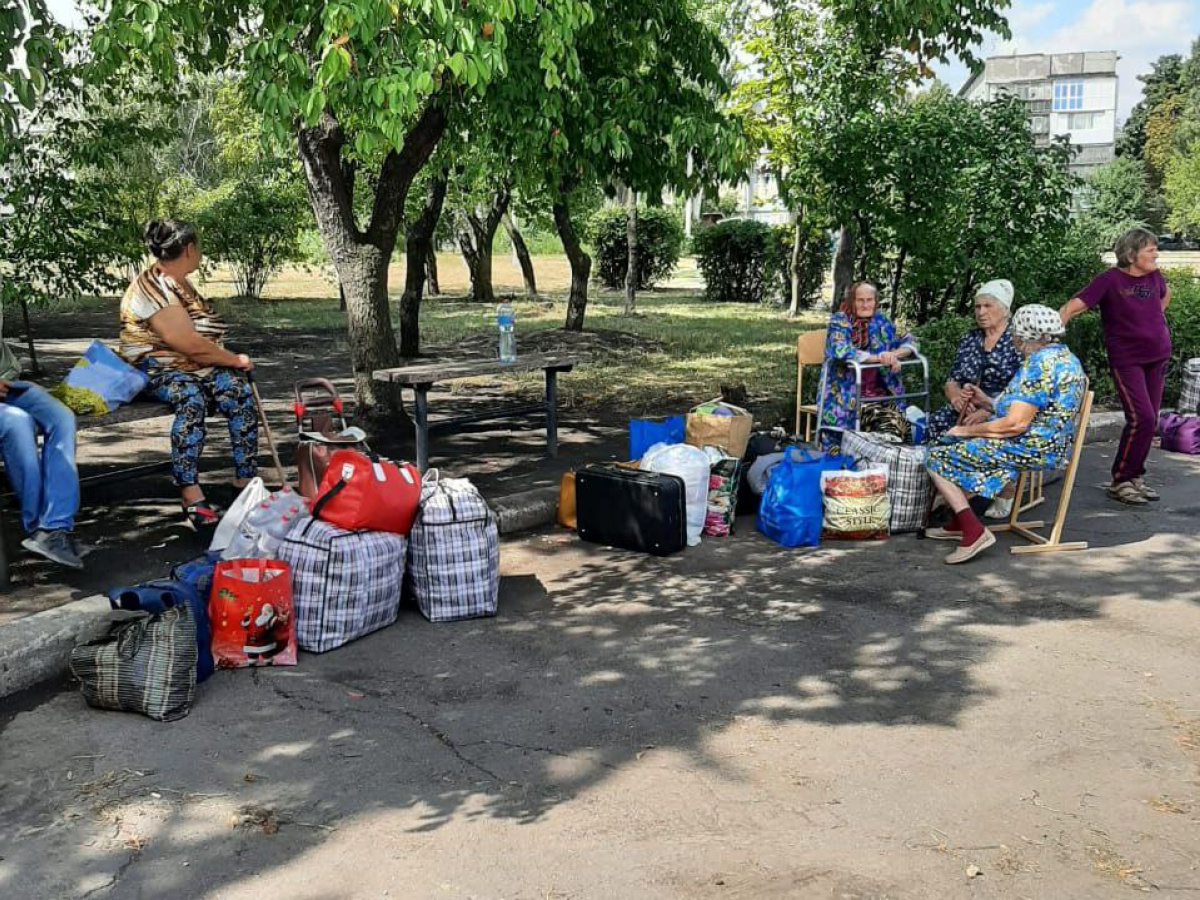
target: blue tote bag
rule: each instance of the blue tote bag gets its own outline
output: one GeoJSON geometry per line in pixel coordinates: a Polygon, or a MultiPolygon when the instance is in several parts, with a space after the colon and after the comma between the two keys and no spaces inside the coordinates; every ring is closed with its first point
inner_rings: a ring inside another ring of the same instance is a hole
{"type": "Polygon", "coordinates": [[[762,496],[758,519],[758,528],[764,535],[785,547],[818,546],[822,527],[823,507],[820,479],[822,472],[843,468],[846,459],[842,456],[817,453],[793,446],[786,452],[782,461],[772,470],[762,496]]]}
{"type": "Polygon", "coordinates": [[[685,419],[683,415],[676,415],[663,420],[631,419],[629,425],[629,460],[639,460],[651,446],[660,443],[679,444],[684,442],[685,430],[685,419]]]}

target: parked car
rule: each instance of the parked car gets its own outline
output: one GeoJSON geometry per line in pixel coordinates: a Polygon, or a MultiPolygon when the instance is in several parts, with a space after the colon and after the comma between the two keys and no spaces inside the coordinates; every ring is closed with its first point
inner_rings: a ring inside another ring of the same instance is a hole
{"type": "Polygon", "coordinates": [[[1177,236],[1169,234],[1158,235],[1158,249],[1164,251],[1191,251],[1200,249],[1200,241],[1186,236],[1177,236]]]}

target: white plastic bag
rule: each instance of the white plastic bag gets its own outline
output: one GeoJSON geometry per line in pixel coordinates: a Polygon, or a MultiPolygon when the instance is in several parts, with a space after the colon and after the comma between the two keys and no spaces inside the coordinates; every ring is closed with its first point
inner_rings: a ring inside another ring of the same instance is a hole
{"type": "Polygon", "coordinates": [[[219,552],[225,550],[236,535],[241,524],[248,514],[266,500],[269,495],[261,477],[254,477],[243,489],[217,525],[209,548],[210,552],[219,552]]]}
{"type": "Polygon", "coordinates": [[[285,485],[281,491],[270,494],[244,517],[228,546],[221,551],[221,559],[250,558],[276,559],[276,551],[296,521],[311,518],[302,497],[285,485]]]}
{"type": "Polygon", "coordinates": [[[640,463],[641,469],[678,476],[683,479],[685,487],[685,506],[687,542],[689,546],[699,546],[706,517],[710,472],[709,458],[703,449],[687,444],[657,444],[647,450],[640,463]]]}

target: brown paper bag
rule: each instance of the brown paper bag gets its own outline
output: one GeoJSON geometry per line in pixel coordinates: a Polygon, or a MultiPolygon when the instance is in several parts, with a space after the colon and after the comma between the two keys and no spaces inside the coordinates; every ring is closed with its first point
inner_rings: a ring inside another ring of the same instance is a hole
{"type": "Polygon", "coordinates": [[[696,447],[713,446],[720,447],[730,456],[741,459],[745,454],[753,428],[753,417],[745,410],[727,403],[721,404],[736,414],[729,416],[722,416],[698,414],[693,411],[686,416],[685,442],[696,447]]]}

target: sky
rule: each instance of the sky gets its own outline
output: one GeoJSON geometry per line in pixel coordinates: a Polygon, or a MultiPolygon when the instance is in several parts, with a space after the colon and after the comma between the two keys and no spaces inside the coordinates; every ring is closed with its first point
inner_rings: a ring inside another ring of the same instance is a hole
{"type": "MultiPolygon", "coordinates": [[[[1004,42],[995,36],[986,39],[978,54],[982,57],[1014,53],[1093,51],[1116,50],[1121,57],[1118,66],[1119,86],[1118,117],[1122,122],[1141,97],[1141,85],[1136,76],[1149,70],[1150,63],[1163,54],[1188,52],[1193,39],[1200,36],[1200,0],[1014,0],[1007,14],[1013,39],[1004,42]]],[[[967,68],[960,63],[934,66],[940,77],[957,91],[967,78],[967,68]]],[[[64,22],[77,22],[76,0],[47,0],[51,11],[64,22]]]]}
{"type": "MultiPolygon", "coordinates": [[[[1119,54],[1118,71],[1119,82],[1118,119],[1122,122],[1141,98],[1142,85],[1135,76],[1150,70],[1150,64],[1160,56],[1172,53],[1187,54],[1194,39],[1200,36],[1200,0],[1014,0],[1007,13],[1012,39],[1004,42],[996,35],[985,41],[979,52],[980,57],[1018,53],[1097,51],[1115,50],[1119,54]]],[[[967,68],[961,64],[934,66],[940,77],[957,91],[967,78],[967,68]]]]}

